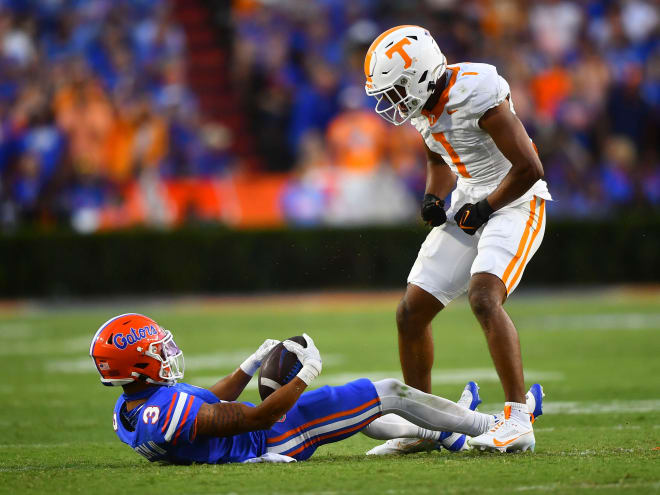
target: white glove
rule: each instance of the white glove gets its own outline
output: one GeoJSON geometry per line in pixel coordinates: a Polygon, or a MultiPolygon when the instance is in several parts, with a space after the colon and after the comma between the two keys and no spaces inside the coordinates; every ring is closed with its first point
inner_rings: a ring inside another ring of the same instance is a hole
{"type": "Polygon", "coordinates": [[[261,463],[265,462],[272,463],[285,463],[298,462],[295,458],[280,454],[268,452],[259,457],[252,458],[242,461],[242,463],[261,463]]]}
{"type": "Polygon", "coordinates": [[[322,367],[322,362],[320,354],[311,337],[304,333],[303,336],[307,344],[307,348],[293,341],[287,340],[283,342],[284,347],[289,351],[295,354],[298,358],[303,366],[297,375],[297,377],[304,381],[308,385],[321,373],[322,367]]]}
{"type": "Polygon", "coordinates": [[[255,372],[259,369],[263,360],[269,354],[272,349],[280,343],[280,341],[271,339],[266,339],[260,347],[240,365],[241,370],[250,376],[253,376],[255,372]]]}

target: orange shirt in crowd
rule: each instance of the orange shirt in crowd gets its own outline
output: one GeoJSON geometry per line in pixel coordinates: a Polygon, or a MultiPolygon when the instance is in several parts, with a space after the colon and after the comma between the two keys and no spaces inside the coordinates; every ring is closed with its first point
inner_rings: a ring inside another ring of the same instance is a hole
{"type": "Polygon", "coordinates": [[[534,96],[537,112],[549,118],[553,117],[559,105],[570,93],[572,84],[570,74],[563,68],[556,66],[536,76],[532,81],[531,89],[534,96]]]}
{"type": "Polygon", "coordinates": [[[388,160],[396,173],[403,176],[407,175],[416,170],[425,170],[426,160],[425,150],[419,132],[411,125],[406,124],[399,126],[391,126],[388,131],[387,142],[387,148],[388,160]]]}
{"type": "Polygon", "coordinates": [[[75,167],[80,173],[97,174],[104,172],[104,151],[107,138],[112,128],[114,118],[112,108],[103,91],[96,83],[90,82],[82,86],[77,87],[69,86],[60,89],[55,96],[53,106],[57,122],[61,129],[67,134],[71,156],[75,167]]]}
{"type": "Polygon", "coordinates": [[[371,111],[360,110],[342,112],[332,120],[327,131],[327,141],[330,152],[336,165],[352,171],[369,173],[375,170],[383,160],[384,156],[387,130],[382,119],[371,111]]]}

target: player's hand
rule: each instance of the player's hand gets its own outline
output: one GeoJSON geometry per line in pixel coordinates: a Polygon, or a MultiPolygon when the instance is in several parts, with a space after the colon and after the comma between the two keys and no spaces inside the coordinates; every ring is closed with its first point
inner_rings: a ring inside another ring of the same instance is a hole
{"type": "Polygon", "coordinates": [[[283,344],[286,349],[296,355],[303,366],[297,376],[308,385],[321,373],[322,367],[322,362],[320,354],[311,337],[304,333],[302,333],[307,345],[306,348],[295,342],[286,339],[283,344]]]}
{"type": "Polygon", "coordinates": [[[447,219],[445,210],[444,209],[444,200],[443,200],[432,194],[425,194],[421,208],[421,216],[426,224],[434,227],[439,226],[445,223],[447,219]]]}
{"type": "Polygon", "coordinates": [[[266,339],[257,350],[240,365],[241,370],[250,376],[253,376],[255,372],[259,369],[264,358],[269,354],[272,349],[280,343],[280,341],[271,339],[266,339]]]}
{"type": "Polygon", "coordinates": [[[484,199],[475,204],[467,203],[461,207],[454,217],[454,219],[459,227],[465,232],[470,235],[474,235],[477,230],[485,223],[487,222],[489,217],[494,211],[486,199],[484,199]]]}

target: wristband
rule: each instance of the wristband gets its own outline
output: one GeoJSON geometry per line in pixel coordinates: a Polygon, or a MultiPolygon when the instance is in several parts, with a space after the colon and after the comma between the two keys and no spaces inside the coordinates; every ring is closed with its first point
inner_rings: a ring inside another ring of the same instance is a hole
{"type": "Polygon", "coordinates": [[[260,363],[259,365],[254,358],[252,354],[239,366],[242,371],[249,376],[253,376],[255,372],[259,369],[260,363]]]}
{"type": "Polygon", "coordinates": [[[317,377],[319,373],[316,368],[309,365],[304,365],[297,375],[298,379],[299,378],[309,386],[312,381],[317,377]]]}

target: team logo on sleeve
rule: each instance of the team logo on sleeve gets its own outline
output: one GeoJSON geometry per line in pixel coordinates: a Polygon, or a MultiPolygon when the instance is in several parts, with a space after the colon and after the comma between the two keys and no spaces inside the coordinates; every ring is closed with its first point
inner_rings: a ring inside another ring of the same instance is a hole
{"type": "Polygon", "coordinates": [[[155,406],[150,406],[144,409],[143,416],[143,420],[145,424],[149,424],[151,421],[151,424],[156,424],[158,420],[160,411],[159,407],[155,406]]]}
{"type": "Polygon", "coordinates": [[[117,414],[115,413],[113,413],[112,421],[112,425],[115,432],[118,430],[117,418],[117,414]]]}

